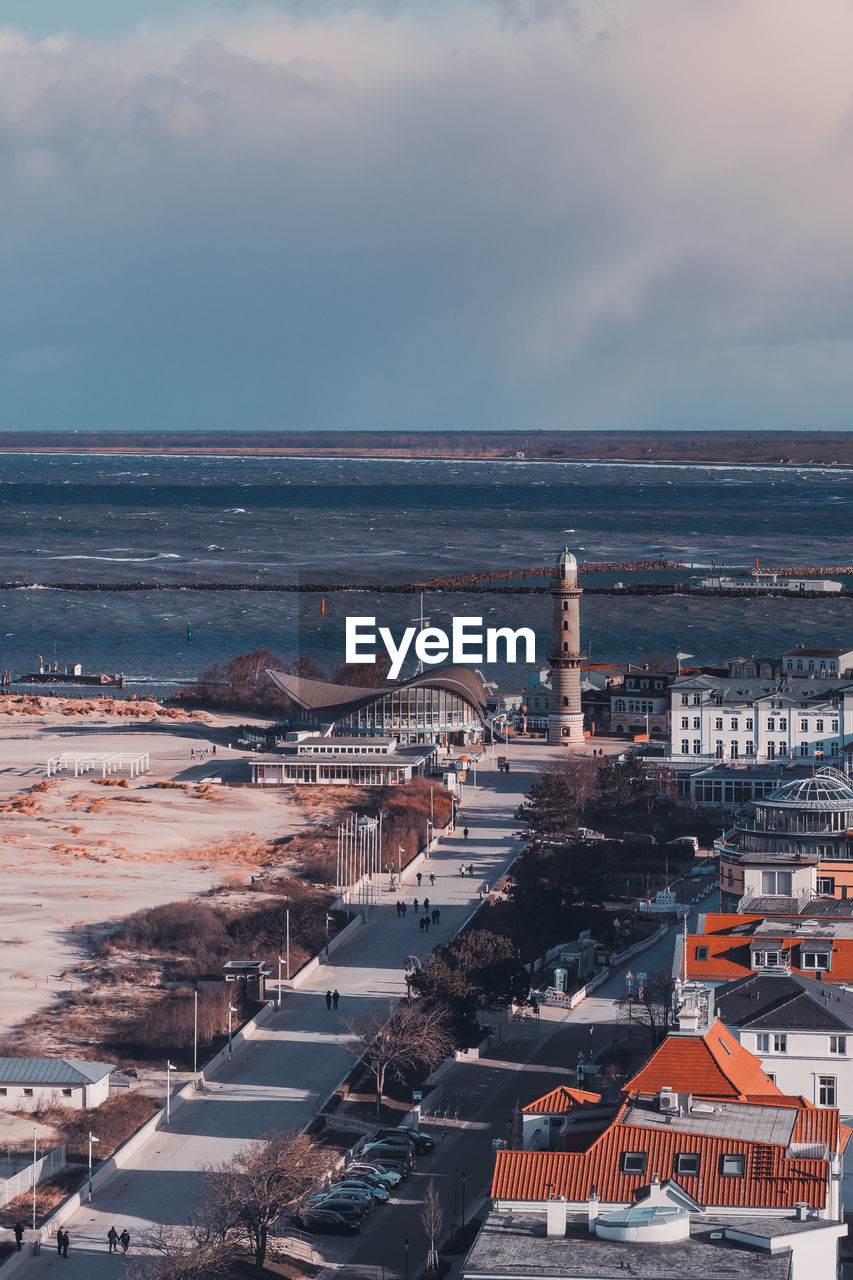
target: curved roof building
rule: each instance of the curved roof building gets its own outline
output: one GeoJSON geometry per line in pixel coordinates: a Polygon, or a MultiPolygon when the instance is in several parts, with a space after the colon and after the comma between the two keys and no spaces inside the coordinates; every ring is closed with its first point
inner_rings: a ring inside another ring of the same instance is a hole
{"type": "Polygon", "coordinates": [[[369,689],[307,679],[270,670],[267,675],[301,712],[300,722],[308,727],[335,734],[371,735],[390,734],[403,741],[434,742],[452,737],[458,741],[466,742],[479,735],[487,714],[485,691],[480,677],[469,667],[457,664],[447,664],[384,687],[369,689]]]}

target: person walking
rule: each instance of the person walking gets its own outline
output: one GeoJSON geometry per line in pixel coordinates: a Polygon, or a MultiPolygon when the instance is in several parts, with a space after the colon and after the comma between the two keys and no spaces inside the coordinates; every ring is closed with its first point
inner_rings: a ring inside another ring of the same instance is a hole
{"type": "Polygon", "coordinates": [[[65,1230],[62,1233],[62,1257],[67,1259],[70,1240],[69,1232],[65,1230]]]}
{"type": "Polygon", "coordinates": [[[464,864],[460,864],[459,870],[460,874],[460,876],[464,877],[466,873],[465,865],[464,864]]]}
{"type": "Polygon", "coordinates": [[[422,932],[424,929],[424,919],[420,917],[419,922],[419,928],[422,932]]]}
{"type": "Polygon", "coordinates": [[[20,1221],[16,1221],[13,1228],[14,1237],[15,1237],[17,1251],[21,1251],[24,1232],[24,1228],[20,1221]]]}
{"type": "Polygon", "coordinates": [[[404,901],[401,904],[403,918],[406,918],[407,912],[407,905],[404,901]]]}
{"type": "Polygon", "coordinates": [[[417,897],[413,901],[413,908],[415,913],[417,914],[419,907],[419,901],[417,897]]]}
{"type": "Polygon", "coordinates": [[[418,887],[420,888],[422,883],[422,873],[419,871],[416,876],[417,882],[418,887]]]}
{"type": "Polygon", "coordinates": [[[473,878],[474,874],[474,866],[473,864],[469,864],[468,871],[469,877],[473,878]]]}
{"type": "Polygon", "coordinates": [[[426,933],[428,933],[430,928],[431,921],[430,916],[426,915],[423,919],[423,926],[426,933]]]}
{"type": "Polygon", "coordinates": [[[463,828],[463,837],[466,841],[467,840],[469,835],[469,829],[467,826],[463,828]]]}
{"type": "Polygon", "coordinates": [[[439,909],[434,907],[431,912],[431,918],[432,924],[437,925],[440,919],[440,913],[439,909]]]}
{"type": "Polygon", "coordinates": [[[130,1236],[127,1228],[124,1228],[119,1237],[123,1253],[127,1254],[130,1243],[130,1236]]]}
{"type": "Polygon", "coordinates": [[[113,1224],[110,1229],[107,1235],[108,1243],[108,1252],[112,1253],[118,1251],[118,1244],[119,1236],[113,1224]]]}
{"type": "Polygon", "coordinates": [[[435,874],[431,873],[429,878],[430,880],[430,885],[433,886],[435,885],[435,874]]]}
{"type": "Polygon", "coordinates": [[[428,913],[430,909],[430,902],[428,898],[425,898],[423,903],[424,911],[428,913]]]}
{"type": "Polygon", "coordinates": [[[330,989],[325,993],[325,999],[327,1010],[331,1010],[332,1004],[332,993],[330,989]]]}
{"type": "Polygon", "coordinates": [[[396,914],[399,919],[402,915],[401,902],[397,899],[396,906],[396,914]]]}
{"type": "Polygon", "coordinates": [[[340,994],[336,988],[332,993],[333,1007],[336,1012],[339,1006],[340,994]]]}

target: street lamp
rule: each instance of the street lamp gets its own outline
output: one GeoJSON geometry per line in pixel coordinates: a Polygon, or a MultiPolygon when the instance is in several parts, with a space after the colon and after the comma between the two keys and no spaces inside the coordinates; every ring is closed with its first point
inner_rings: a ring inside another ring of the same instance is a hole
{"type": "Polygon", "coordinates": [[[34,1127],[33,1150],[33,1183],[32,1206],[32,1223],[34,1232],[36,1228],[36,1197],[37,1175],[36,1167],[37,1157],[37,1131],[34,1127]]]}
{"type": "Polygon", "coordinates": [[[95,1137],[90,1130],[88,1137],[88,1202],[92,1201],[93,1179],[93,1162],[92,1149],[93,1143],[97,1143],[101,1140],[95,1137]]]}
{"type": "Polygon", "coordinates": [[[234,1006],[229,1003],[228,1010],[228,1059],[230,1060],[232,1056],[232,1014],[239,1012],[234,1006]]]}
{"type": "Polygon", "coordinates": [[[402,856],[405,851],[403,846],[399,844],[398,849],[398,882],[402,887],[402,856]]]}
{"type": "Polygon", "coordinates": [[[178,1069],[169,1061],[167,1061],[167,1086],[166,1109],[166,1122],[168,1126],[171,1120],[170,1113],[171,1079],[171,1072],[178,1069]]]}
{"type": "Polygon", "coordinates": [[[408,1238],[404,1238],[403,1242],[404,1260],[404,1280],[408,1280],[408,1255],[410,1246],[410,1242],[408,1238]]]}
{"type": "Polygon", "coordinates": [[[465,1199],[467,1176],[464,1171],[460,1173],[461,1193],[461,1205],[462,1207],[461,1222],[462,1229],[464,1232],[466,1215],[465,1199]]]}
{"type": "Polygon", "coordinates": [[[281,974],[282,958],[279,954],[278,959],[278,982],[277,991],[276,1010],[279,1011],[281,1006],[281,974]]]}
{"type": "Polygon", "coordinates": [[[198,1038],[198,982],[196,981],[194,988],[194,1033],[193,1056],[193,1073],[197,1074],[198,1038]]]}

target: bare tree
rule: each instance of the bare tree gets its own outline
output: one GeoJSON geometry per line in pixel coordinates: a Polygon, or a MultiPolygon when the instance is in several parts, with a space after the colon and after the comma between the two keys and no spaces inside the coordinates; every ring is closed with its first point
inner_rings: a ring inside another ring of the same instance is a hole
{"type": "Polygon", "coordinates": [[[232,1241],[211,1235],[203,1223],[191,1222],[183,1226],[158,1226],[142,1236],[138,1242],[141,1252],[135,1254],[125,1275],[128,1280],[225,1280],[233,1274],[235,1247],[232,1241]]]}
{"type": "Polygon", "coordinates": [[[279,1216],[293,1208],[324,1172],[329,1162],[329,1154],[305,1133],[274,1131],[239,1151],[230,1161],[204,1170],[207,1198],[221,1224],[222,1235],[227,1239],[243,1239],[248,1243],[258,1268],[263,1266],[267,1249],[269,1229],[279,1216]]]}
{"type": "Polygon", "coordinates": [[[442,1233],[445,1220],[445,1214],[440,1195],[434,1178],[430,1178],[421,1211],[420,1218],[425,1234],[430,1242],[427,1264],[427,1271],[438,1270],[439,1260],[436,1244],[442,1233]]]}
{"type": "Polygon", "coordinates": [[[377,1119],[379,1115],[388,1077],[399,1079],[420,1064],[433,1068],[446,1057],[453,1045],[444,1011],[434,1004],[417,1001],[411,1004],[399,1004],[388,1017],[382,1011],[365,1017],[343,1020],[351,1035],[345,1046],[371,1071],[375,1085],[377,1119]]]}
{"type": "MultiPolygon", "coordinates": [[[[669,970],[660,970],[649,975],[638,992],[632,1003],[633,1022],[648,1028],[652,1046],[657,1047],[665,1039],[675,1020],[673,999],[675,990],[675,978],[669,970]]],[[[627,999],[622,1003],[627,1007],[627,999]]]]}

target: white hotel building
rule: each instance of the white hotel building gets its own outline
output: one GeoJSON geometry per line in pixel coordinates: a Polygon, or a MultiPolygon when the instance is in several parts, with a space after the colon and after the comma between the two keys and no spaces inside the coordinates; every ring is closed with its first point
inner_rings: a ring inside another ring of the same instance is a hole
{"type": "Polygon", "coordinates": [[[763,675],[753,674],[748,663],[730,664],[730,672],[744,672],[724,675],[686,674],[676,678],[671,689],[671,753],[674,761],[703,760],[752,763],[809,759],[841,762],[846,747],[853,742],[853,651],[797,649],[784,654],[773,675],[762,662],[763,675]]]}

